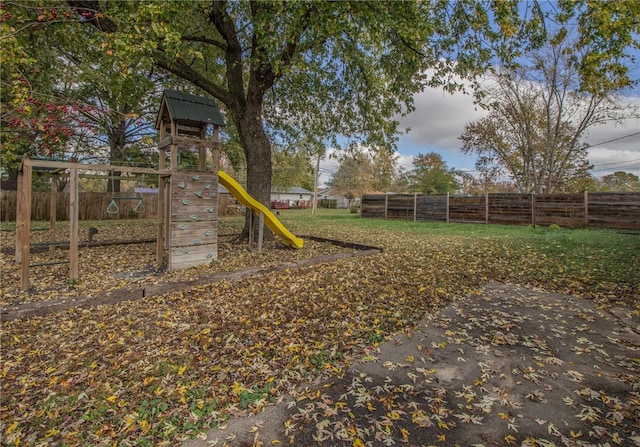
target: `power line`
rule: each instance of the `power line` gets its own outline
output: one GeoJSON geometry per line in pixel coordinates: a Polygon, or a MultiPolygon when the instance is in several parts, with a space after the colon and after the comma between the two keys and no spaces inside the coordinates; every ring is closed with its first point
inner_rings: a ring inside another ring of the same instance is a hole
{"type": "Polygon", "coordinates": [[[633,136],[640,135],[640,131],[631,134],[625,135],[621,137],[616,138],[602,142],[593,145],[589,145],[589,148],[597,147],[608,143],[617,141],[628,138],[633,136]]]}
{"type": "Polygon", "coordinates": [[[605,163],[594,165],[594,167],[610,166],[611,165],[623,164],[633,162],[640,161],[640,158],[636,159],[634,159],[623,161],[615,162],[605,163]]]}

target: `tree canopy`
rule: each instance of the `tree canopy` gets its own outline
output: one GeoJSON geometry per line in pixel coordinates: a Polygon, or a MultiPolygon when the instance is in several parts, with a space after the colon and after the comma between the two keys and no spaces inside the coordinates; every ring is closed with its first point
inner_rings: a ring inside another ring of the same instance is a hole
{"type": "Polygon", "coordinates": [[[534,44],[543,38],[542,18],[537,14],[521,16],[516,2],[394,2],[121,2],[69,1],[84,17],[86,21],[105,33],[104,50],[122,61],[149,58],[159,66],[188,81],[221,102],[229,120],[235,126],[246,158],[248,191],[262,201],[268,201],[271,178],[271,139],[276,138],[295,140],[302,138],[320,143],[342,139],[381,148],[394,147],[397,137],[397,117],[411,109],[414,94],[429,84],[452,89],[459,87],[459,77],[470,78],[486,69],[494,56],[512,60],[518,53],[517,49],[534,44]],[[433,69],[433,75],[427,75],[427,69],[433,69]]]}
{"type": "MultiPolygon", "coordinates": [[[[427,86],[438,86],[450,91],[458,89],[494,64],[510,67],[546,40],[550,21],[562,30],[578,28],[578,44],[573,48],[580,57],[581,88],[591,92],[628,86],[631,81],[624,65],[630,60],[629,48],[638,48],[638,2],[560,1],[556,8],[543,9],[538,2],[443,0],[420,2],[322,2],[174,1],[124,2],[89,0],[71,0],[30,3],[41,37],[53,37],[52,29],[76,35],[76,43],[65,49],[71,55],[83,45],[90,46],[114,67],[115,77],[130,75],[134,64],[160,67],[192,85],[201,92],[219,100],[246,158],[248,192],[267,204],[272,179],[271,142],[288,143],[303,140],[315,146],[361,144],[388,150],[397,144],[398,118],[413,108],[413,95],[427,86]]],[[[30,24],[11,27],[9,17],[2,41],[26,31],[30,24]]],[[[45,45],[27,50],[30,58],[45,45]]]]}
{"type": "Polygon", "coordinates": [[[409,172],[410,187],[413,192],[417,192],[425,194],[440,194],[456,192],[460,186],[460,182],[456,179],[456,172],[448,167],[440,154],[433,152],[425,154],[419,154],[415,157],[413,162],[414,168],[409,172]]]}
{"type": "Polygon", "coordinates": [[[588,145],[581,143],[581,138],[589,128],[610,121],[620,120],[629,110],[627,106],[616,99],[612,91],[606,91],[603,86],[597,90],[581,89],[571,42],[565,41],[549,45],[532,55],[530,64],[518,69],[496,71],[485,89],[487,100],[491,102],[490,112],[487,117],[467,124],[461,137],[463,153],[474,153],[479,157],[476,166],[485,177],[508,174],[521,192],[552,192],[564,188],[572,178],[583,176],[590,167],[587,155],[588,145]]]}
{"type": "Polygon", "coordinates": [[[617,171],[613,173],[603,176],[601,180],[601,185],[600,189],[604,191],[630,191],[628,192],[640,191],[640,177],[630,172],[617,171]]]}

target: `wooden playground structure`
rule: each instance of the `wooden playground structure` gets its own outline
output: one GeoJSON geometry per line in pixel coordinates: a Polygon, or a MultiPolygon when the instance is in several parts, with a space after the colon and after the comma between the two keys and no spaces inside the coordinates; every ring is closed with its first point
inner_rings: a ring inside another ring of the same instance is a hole
{"type": "MultiPolygon", "coordinates": [[[[217,173],[219,161],[219,128],[225,124],[214,100],[170,90],[165,90],[157,118],[156,127],[159,131],[159,160],[158,169],[126,166],[85,164],[74,162],[24,158],[18,178],[15,261],[21,264],[21,289],[26,290],[30,287],[29,276],[30,267],[69,263],[69,280],[79,280],[79,229],[78,206],[79,178],[86,176],[95,176],[95,172],[117,172],[135,174],[156,175],[158,179],[158,209],[156,249],[156,262],[163,263],[166,249],[168,253],[168,270],[175,270],[209,263],[217,259],[218,178],[217,173]],[[56,241],[56,205],[57,177],[64,174],[69,176],[69,248],[68,261],[54,261],[47,263],[30,264],[32,183],[33,170],[52,172],[49,239],[47,243],[51,254],[60,241],[56,241]],[[197,152],[197,168],[192,171],[179,171],[177,154],[181,151],[197,152]],[[207,138],[207,128],[211,125],[213,129],[211,135],[207,138]],[[207,169],[207,158],[210,154],[210,169],[207,169]]],[[[115,195],[110,206],[114,211],[118,200],[138,199],[123,195],[115,195]]]]}

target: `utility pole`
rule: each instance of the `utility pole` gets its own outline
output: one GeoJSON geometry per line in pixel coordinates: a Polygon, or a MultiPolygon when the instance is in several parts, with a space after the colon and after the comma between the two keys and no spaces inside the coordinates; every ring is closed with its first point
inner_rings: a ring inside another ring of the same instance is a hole
{"type": "Polygon", "coordinates": [[[317,210],[318,190],[319,171],[320,161],[322,154],[325,151],[321,150],[318,153],[315,172],[314,187],[314,191],[312,207],[312,215],[315,215],[317,210]]]}

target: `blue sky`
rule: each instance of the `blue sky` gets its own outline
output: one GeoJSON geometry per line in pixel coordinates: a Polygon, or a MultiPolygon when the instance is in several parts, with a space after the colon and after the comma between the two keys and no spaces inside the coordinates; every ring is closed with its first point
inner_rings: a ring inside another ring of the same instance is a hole
{"type": "MultiPolygon", "coordinates": [[[[415,111],[400,120],[400,129],[411,128],[410,132],[401,137],[398,145],[399,163],[404,169],[412,168],[412,159],[419,153],[425,154],[432,151],[440,154],[450,168],[467,171],[477,177],[475,166],[476,156],[462,154],[458,137],[463,133],[465,124],[483,117],[486,113],[473,103],[473,96],[460,93],[452,95],[444,92],[440,89],[428,89],[414,97],[415,111]]],[[[581,141],[590,145],[588,156],[590,163],[594,165],[591,174],[597,178],[618,171],[625,171],[640,176],[640,119],[626,119],[623,123],[612,123],[591,128],[581,141]]],[[[640,84],[634,88],[622,93],[623,99],[640,108],[640,84]]],[[[321,164],[321,181],[326,181],[338,166],[335,160],[328,159],[321,164]]],[[[631,79],[640,79],[640,52],[630,49],[636,58],[635,65],[629,67],[631,79]]],[[[554,7],[552,2],[541,2],[543,8],[554,7]]],[[[527,8],[526,2],[522,2],[522,8],[527,8]]]]}
{"type": "MultiPolygon", "coordinates": [[[[412,169],[412,158],[419,153],[425,154],[432,151],[440,154],[450,168],[468,171],[477,178],[474,156],[462,154],[458,138],[463,132],[466,123],[483,117],[487,113],[473,103],[472,95],[456,94],[452,95],[437,89],[428,89],[414,97],[416,110],[400,120],[400,128],[411,128],[410,132],[401,137],[398,146],[399,164],[406,169],[412,169]]],[[[612,123],[592,128],[582,140],[593,146],[589,151],[589,160],[594,166],[592,175],[599,177],[621,170],[640,176],[640,119],[627,119],[621,124],[612,123]]],[[[330,158],[321,163],[320,183],[325,182],[338,167],[338,163],[330,158]]],[[[623,98],[640,107],[640,88],[626,93],[623,98]]]]}
{"type": "MultiPolygon", "coordinates": [[[[415,96],[416,110],[401,120],[401,127],[410,127],[412,131],[401,137],[398,151],[401,157],[401,163],[410,165],[412,157],[419,153],[436,152],[442,155],[449,167],[469,171],[475,175],[475,157],[462,154],[458,138],[463,132],[465,123],[482,118],[486,113],[473,104],[472,96],[460,94],[451,95],[431,88],[415,96]]],[[[640,176],[640,119],[626,119],[622,124],[613,123],[591,128],[588,134],[581,140],[593,146],[589,149],[589,158],[594,167],[592,174],[597,177],[619,170],[630,172],[640,176]]],[[[640,106],[640,91],[636,90],[626,93],[624,99],[640,106]]]]}

